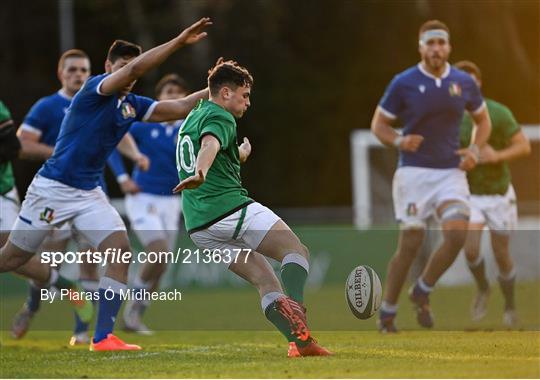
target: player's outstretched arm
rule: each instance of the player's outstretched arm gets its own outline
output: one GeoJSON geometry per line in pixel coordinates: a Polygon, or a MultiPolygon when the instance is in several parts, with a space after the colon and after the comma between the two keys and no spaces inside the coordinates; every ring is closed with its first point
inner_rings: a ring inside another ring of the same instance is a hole
{"type": "Polygon", "coordinates": [[[371,123],[371,132],[378,138],[380,142],[387,146],[393,146],[403,151],[416,152],[424,139],[422,135],[410,134],[402,137],[392,126],[394,119],[388,117],[381,112],[380,107],[377,107],[371,123]]]}
{"type": "Polygon", "coordinates": [[[121,153],[132,160],[141,170],[146,171],[148,170],[150,163],[148,157],[143,154],[139,151],[138,147],[133,138],[128,132],[123,137],[118,144],[117,148],[121,153]]]}
{"type": "Polygon", "coordinates": [[[208,99],[209,93],[207,88],[194,93],[193,93],[186,97],[175,100],[171,100],[159,101],[149,117],[146,121],[153,122],[158,122],[175,120],[184,119],[195,106],[200,99],[208,99]]]}
{"type": "Polygon", "coordinates": [[[196,174],[187,178],[182,181],[173,189],[173,193],[178,193],[185,189],[193,189],[198,187],[204,183],[207,174],[221,146],[217,138],[211,135],[206,135],[202,138],[201,147],[197,155],[196,168],[195,170],[196,174]]]}
{"type": "Polygon", "coordinates": [[[104,94],[112,94],[120,91],[128,86],[143,75],[148,71],[158,66],[176,51],[186,45],[194,44],[206,37],[207,33],[203,31],[206,27],[212,24],[209,18],[203,18],[184,30],[176,37],[168,42],[158,46],[142,54],[117,71],[106,78],[102,83],[99,91],[104,94]]]}

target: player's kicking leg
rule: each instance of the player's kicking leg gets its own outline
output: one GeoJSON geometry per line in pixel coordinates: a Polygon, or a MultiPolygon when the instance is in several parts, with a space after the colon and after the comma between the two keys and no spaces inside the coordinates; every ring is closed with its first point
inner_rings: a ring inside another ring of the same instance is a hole
{"type": "Polygon", "coordinates": [[[397,305],[400,293],[410,268],[423,242],[425,234],[425,230],[418,226],[409,226],[403,225],[400,230],[397,250],[388,265],[387,272],[387,279],[385,285],[384,297],[379,314],[378,325],[379,330],[384,333],[393,333],[397,332],[395,321],[397,313],[397,305]]]}
{"type": "Polygon", "coordinates": [[[469,219],[469,206],[460,201],[447,201],[437,208],[437,212],[442,224],[443,242],[439,248],[432,254],[422,274],[409,292],[409,297],[415,306],[417,314],[417,321],[423,327],[429,328],[433,326],[433,318],[429,303],[429,295],[437,281],[452,264],[460,251],[463,247],[467,236],[468,223],[469,219]]]}
{"type": "MultiPolygon", "coordinates": [[[[278,321],[273,319],[279,314],[284,315],[288,318],[292,318],[296,324],[295,339],[289,339],[289,355],[294,356],[294,344],[301,356],[321,356],[332,355],[329,351],[318,345],[312,336],[307,325],[306,310],[304,306],[304,289],[309,271],[309,252],[290,228],[280,218],[272,226],[258,246],[257,251],[266,256],[281,262],[281,279],[286,293],[290,299],[276,298],[265,311],[265,316],[280,329],[278,321]]],[[[255,221],[253,228],[258,229],[255,221]]]]}
{"type": "MultiPolygon", "coordinates": [[[[281,262],[281,277],[286,296],[281,291],[281,287],[276,287],[277,280],[268,281],[270,291],[262,296],[263,307],[265,315],[296,349],[300,356],[321,356],[330,355],[329,351],[318,345],[312,337],[308,327],[303,303],[304,287],[309,270],[308,258],[309,252],[287,225],[269,209],[257,203],[252,203],[231,215],[203,230],[191,233],[192,240],[201,248],[224,250],[225,248],[236,247],[250,248],[252,250],[281,262]]],[[[264,287],[256,281],[258,277],[267,278],[270,274],[265,275],[259,271],[265,271],[263,264],[254,265],[258,268],[254,276],[249,272],[253,269],[247,263],[245,267],[239,266],[243,262],[240,257],[237,264],[230,267],[234,272],[247,279],[258,288],[264,287]]],[[[254,252],[255,264],[260,255],[254,252]]],[[[289,356],[293,356],[290,346],[289,356]]],[[[274,277],[273,272],[269,271],[274,277]]]]}
{"type": "Polygon", "coordinates": [[[261,307],[265,316],[285,337],[289,343],[288,356],[292,357],[329,355],[330,354],[327,350],[317,345],[313,338],[307,338],[309,331],[304,313],[305,309],[295,301],[284,294],[280,283],[268,261],[260,253],[253,251],[248,254],[244,250],[229,267],[230,270],[246,280],[258,290],[261,301],[261,307]],[[305,340],[309,340],[308,344],[305,340]]]}

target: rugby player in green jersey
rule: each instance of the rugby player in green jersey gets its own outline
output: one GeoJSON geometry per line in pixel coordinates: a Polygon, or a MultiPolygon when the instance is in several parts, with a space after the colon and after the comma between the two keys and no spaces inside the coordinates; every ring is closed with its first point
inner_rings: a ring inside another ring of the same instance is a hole
{"type": "Polygon", "coordinates": [[[198,247],[218,254],[230,270],[256,287],[260,295],[262,309],[266,317],[289,341],[288,357],[331,355],[329,351],[318,345],[312,337],[307,324],[303,299],[304,287],[309,270],[309,251],[287,225],[268,208],[250,199],[241,182],[240,164],[246,161],[251,152],[251,146],[246,137],[241,145],[237,146],[237,128],[235,118],[241,118],[250,105],[250,95],[253,79],[249,72],[235,62],[219,60],[209,72],[208,81],[210,100],[201,100],[188,116],[180,130],[177,145],[177,164],[180,182],[173,192],[183,192],[183,209],[186,226],[191,238],[198,247]],[[285,292],[268,261],[265,256],[281,262],[281,278],[285,292]]]}
{"type": "MultiPolygon", "coordinates": [[[[530,153],[530,144],[511,112],[506,106],[487,98],[485,98],[492,125],[492,130],[487,144],[481,149],[479,165],[467,173],[471,196],[470,202],[471,212],[468,236],[464,247],[468,265],[475,279],[478,291],[471,308],[471,317],[476,322],[486,315],[488,298],[490,293],[489,284],[486,278],[484,260],[480,252],[480,242],[484,226],[489,227],[494,257],[499,269],[498,279],[505,301],[503,321],[508,327],[514,327],[517,322],[514,297],[514,285],[516,273],[509,251],[510,234],[517,224],[517,215],[516,196],[512,186],[508,161],[512,160],[530,153]]],[[[462,61],[455,64],[457,68],[467,72],[473,77],[479,86],[481,86],[481,71],[473,62],[462,61]]],[[[471,118],[465,114],[461,127],[461,146],[469,146],[473,125],[471,118]]]]}

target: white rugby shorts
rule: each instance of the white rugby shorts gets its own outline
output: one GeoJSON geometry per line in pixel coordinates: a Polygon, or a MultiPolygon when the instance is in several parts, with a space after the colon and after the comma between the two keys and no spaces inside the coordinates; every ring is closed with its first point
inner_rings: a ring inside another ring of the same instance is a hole
{"type": "Polygon", "coordinates": [[[395,216],[397,221],[403,227],[418,227],[425,228],[427,219],[434,215],[437,219],[436,211],[444,202],[452,200],[462,202],[468,205],[470,196],[468,183],[465,172],[457,168],[443,169],[439,169],[405,166],[397,169],[394,175],[393,182],[393,197],[395,216]]]}
{"type": "Polygon", "coordinates": [[[276,222],[280,219],[273,211],[257,202],[254,202],[241,209],[203,230],[193,232],[190,236],[194,243],[201,249],[208,249],[222,252],[226,250],[231,251],[241,249],[247,249],[256,250],[268,232],[276,222]]]}
{"type": "Polygon", "coordinates": [[[470,223],[487,225],[490,230],[497,232],[505,233],[517,228],[517,219],[518,217],[516,195],[513,187],[511,183],[505,195],[471,195],[470,205],[471,213],[470,223]]]}
{"type": "Polygon", "coordinates": [[[126,231],[124,223],[115,208],[110,204],[106,195],[99,186],[91,190],[81,190],[51,179],[36,175],[29,187],[18,218],[17,218],[10,236],[10,241],[21,249],[34,253],[53,228],[58,227],[67,222],[71,222],[74,228],[94,247],[98,247],[101,242],[114,231],[126,231]]]}
{"type": "Polygon", "coordinates": [[[181,197],[176,195],[158,195],[146,193],[138,193],[133,195],[126,195],[125,200],[126,212],[131,225],[141,243],[145,246],[157,240],[164,240],[168,241],[169,249],[173,249],[176,242],[177,233],[179,228],[179,222],[181,211],[181,197]]]}

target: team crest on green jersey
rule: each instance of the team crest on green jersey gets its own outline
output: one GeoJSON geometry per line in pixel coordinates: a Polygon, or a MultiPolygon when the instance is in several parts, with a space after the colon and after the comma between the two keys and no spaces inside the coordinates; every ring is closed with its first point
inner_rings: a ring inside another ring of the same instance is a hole
{"type": "Polygon", "coordinates": [[[43,212],[40,213],[40,220],[43,221],[48,222],[46,223],[50,224],[54,218],[54,210],[48,207],[46,207],[43,212]]]}
{"type": "Polygon", "coordinates": [[[129,103],[128,102],[124,102],[123,104],[122,102],[122,114],[124,119],[133,118],[136,116],[136,111],[134,107],[129,103]]]}
{"type": "Polygon", "coordinates": [[[449,86],[449,90],[450,96],[455,97],[453,96],[460,97],[462,93],[462,91],[461,86],[457,83],[456,82],[452,82],[449,86]]]}

